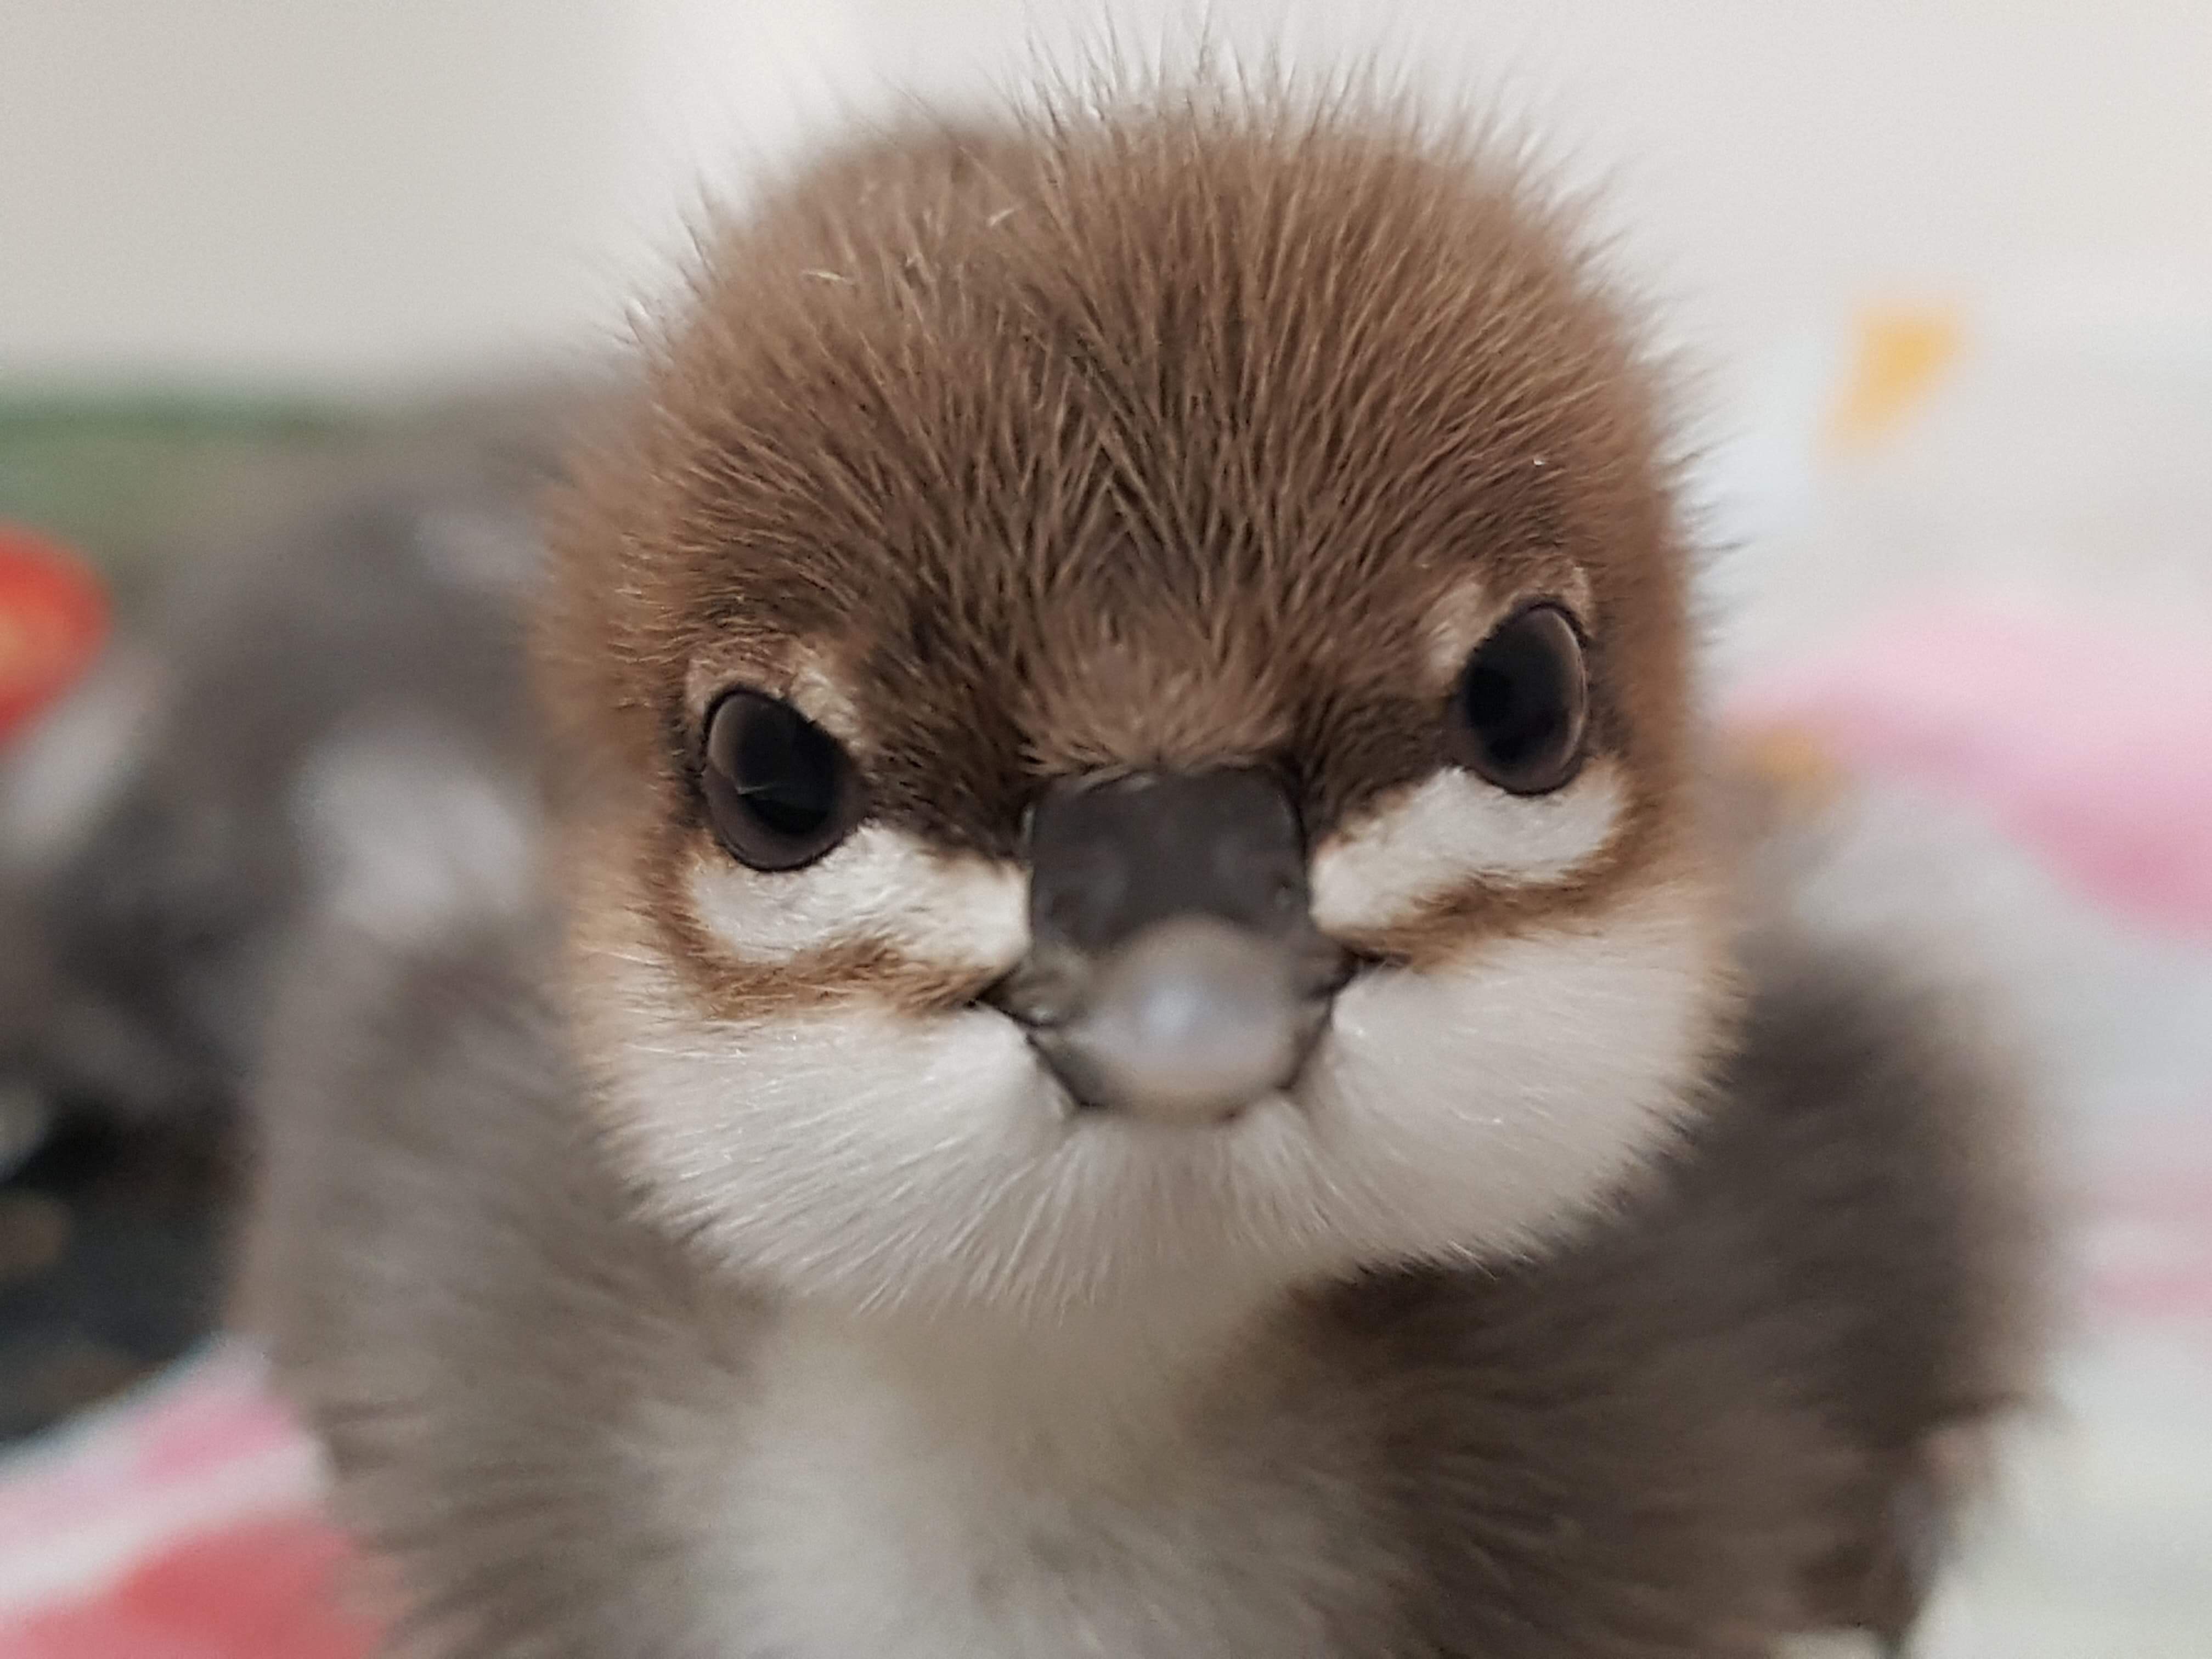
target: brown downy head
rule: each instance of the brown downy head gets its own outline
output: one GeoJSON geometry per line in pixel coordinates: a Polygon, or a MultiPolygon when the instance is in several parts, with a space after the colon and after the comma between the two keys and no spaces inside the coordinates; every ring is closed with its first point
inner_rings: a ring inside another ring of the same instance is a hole
{"type": "Polygon", "coordinates": [[[653,343],[627,438],[583,467],[541,631],[545,696],[566,750],[574,1012],[614,1145],[664,1218],[769,1285],[860,1304],[984,1298],[1052,1307],[1198,1276],[1283,1283],[1373,1264],[1525,1249],[1600,1205],[1683,1121],[1729,990],[1723,932],[1691,832],[1683,551],[1651,372],[1563,220],[1507,165],[1388,114],[1191,96],[984,131],[914,128],[832,160],[709,244],[687,307],[653,343]]]}

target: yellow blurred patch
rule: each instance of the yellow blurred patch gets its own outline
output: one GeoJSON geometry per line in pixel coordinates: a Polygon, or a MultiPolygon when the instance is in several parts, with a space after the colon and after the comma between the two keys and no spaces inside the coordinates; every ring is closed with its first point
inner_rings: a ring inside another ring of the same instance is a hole
{"type": "Polygon", "coordinates": [[[1849,790],[1849,772],[1819,734],[1802,726],[1771,723],[1738,732],[1735,745],[1737,757],[1774,805],[1788,816],[1811,815],[1832,805],[1849,790]]]}
{"type": "Polygon", "coordinates": [[[1842,453],[1862,453],[1890,434],[1923,404],[1962,347],[1965,328],[1954,311],[1933,308],[1884,307],[1868,311],[1859,320],[1850,368],[1843,390],[1831,410],[1825,438],[1829,449],[1842,453]]]}

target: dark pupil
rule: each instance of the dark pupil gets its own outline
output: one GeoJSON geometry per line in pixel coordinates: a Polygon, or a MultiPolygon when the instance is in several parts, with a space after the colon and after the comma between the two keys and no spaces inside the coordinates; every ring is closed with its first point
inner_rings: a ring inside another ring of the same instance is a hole
{"type": "Polygon", "coordinates": [[[733,753],[729,756],[726,770],[734,793],[763,826],[779,835],[797,838],[819,831],[835,811],[839,755],[833,738],[781,704],[761,704],[739,715],[733,753]]]}
{"type": "Polygon", "coordinates": [[[1468,667],[1462,692],[1465,716],[1496,765],[1509,769],[1552,757],[1561,744],[1570,711],[1565,666],[1549,629],[1532,620],[1503,629],[1468,667]]]}

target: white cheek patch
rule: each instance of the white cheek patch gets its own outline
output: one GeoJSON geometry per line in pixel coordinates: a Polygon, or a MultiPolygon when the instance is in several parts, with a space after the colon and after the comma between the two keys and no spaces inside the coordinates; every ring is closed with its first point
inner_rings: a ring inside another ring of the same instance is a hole
{"type": "Polygon", "coordinates": [[[1018,962],[1027,945],[1027,884],[1018,870],[977,857],[946,857],[900,830],[869,823],[817,864],[790,872],[751,871],[713,848],[702,853],[690,872],[687,888],[695,915],[710,934],[739,960],[775,963],[837,945],[881,942],[923,963],[1000,971],[1018,962]]]}
{"type": "Polygon", "coordinates": [[[854,1309],[944,1313],[981,1306],[1058,1319],[1137,1297],[1163,1308],[1196,1287],[1288,1284],[1330,1262],[1341,1243],[1328,1207],[1336,1189],[1297,1109],[1279,1100],[1252,1109],[1226,1131],[1208,1133],[1073,1114],[1014,1022],[982,1008],[921,1018],[864,1002],[793,1016],[733,1021],[703,1018],[688,1006],[671,971],[641,955],[609,962],[624,992],[593,1031],[611,1095],[613,1139],[656,1212],[687,1235],[721,1251],[738,1271],[854,1309]]]}
{"type": "Polygon", "coordinates": [[[1415,917],[1425,906],[1476,880],[1520,886],[1560,881],[1589,866],[1607,848],[1626,803],[1619,775],[1610,763],[1597,761],[1566,787],[1540,797],[1516,797],[1454,767],[1440,771],[1321,846],[1312,864],[1313,913],[1324,932],[1347,933],[1388,927],[1415,917]]]}
{"type": "Polygon", "coordinates": [[[1371,1230],[1376,1245],[1451,1240],[1476,1251],[1528,1248],[1556,1235],[1668,1142],[1689,1110],[1710,1037],[1719,965],[1704,893],[1683,880],[1647,891],[1552,930],[1488,940],[1460,963],[1432,972],[1380,971],[1355,981],[1338,1000],[1330,1030],[1300,1089],[1344,1192],[1346,1222],[1371,1230]]]}
{"type": "Polygon", "coordinates": [[[981,1009],[921,1019],[865,1003],[792,1017],[740,1021],[707,1019],[690,1009],[668,969],[637,955],[609,961],[617,997],[595,1009],[617,1111],[617,1135],[665,1216],[721,1248],[744,1269],[871,1307],[941,1298],[948,1281],[975,1289],[1015,1268],[989,1242],[1044,1230],[1051,1206],[1027,1184],[1054,1187],[1048,1166],[1065,1116],[1016,1026],[981,1009]]]}
{"type": "Polygon", "coordinates": [[[1014,1023],[983,1008],[922,1017],[865,1002],[738,1022],[703,1016],[647,948],[600,951],[586,1012],[621,1149],[662,1215],[771,1282],[872,1307],[1009,1304],[1061,1314],[1120,1297],[1174,1297],[1197,1285],[1286,1285],[1363,1267],[1420,1259],[1469,1259],[1535,1249],[1562,1236],[1664,1146],[1693,1109],[1717,979],[1705,896],[1683,881],[1551,932],[1493,941],[1445,972],[1376,972],[1348,987],[1297,1098],[1261,1101],[1230,1124],[1204,1132],[1070,1110],[1014,1023]]]}

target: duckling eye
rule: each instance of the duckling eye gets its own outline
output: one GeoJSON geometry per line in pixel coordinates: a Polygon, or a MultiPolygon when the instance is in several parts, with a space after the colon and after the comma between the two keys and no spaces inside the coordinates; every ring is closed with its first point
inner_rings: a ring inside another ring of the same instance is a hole
{"type": "Polygon", "coordinates": [[[1571,621],[1559,605],[1546,602],[1528,605],[1505,619],[1471,653],[1453,693],[1448,717],[1448,738],[1453,759],[1501,789],[1516,795],[1536,795],[1560,788],[1577,774],[1583,760],[1589,706],[1588,674],[1582,642],[1571,621]]]}
{"type": "Polygon", "coordinates": [[[836,740],[786,702],[746,689],[725,693],[708,714],[701,785],[711,826],[720,845],[733,857],[755,870],[775,872],[794,870],[825,855],[850,833],[864,811],[864,792],[852,763],[836,740]]]}

